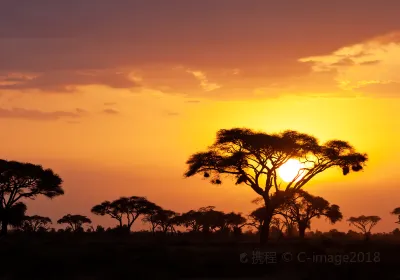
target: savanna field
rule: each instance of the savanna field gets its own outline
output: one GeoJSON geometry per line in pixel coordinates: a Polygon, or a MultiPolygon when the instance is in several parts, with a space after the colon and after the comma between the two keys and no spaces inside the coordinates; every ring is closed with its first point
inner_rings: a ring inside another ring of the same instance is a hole
{"type": "Polygon", "coordinates": [[[137,233],[125,236],[90,233],[76,236],[69,234],[45,234],[31,238],[24,236],[14,236],[10,239],[1,241],[2,262],[1,279],[377,279],[400,279],[397,265],[400,260],[398,252],[400,247],[400,236],[390,240],[375,240],[366,246],[363,241],[351,240],[341,237],[313,238],[304,242],[295,240],[272,241],[265,249],[260,248],[254,236],[244,236],[239,240],[223,237],[195,237],[153,236],[147,233],[137,233]],[[346,260],[344,256],[349,256],[346,264],[336,256],[336,260],[317,258],[321,256],[337,255],[346,260]],[[379,252],[379,260],[374,258],[375,252],[379,252]],[[306,261],[306,255],[312,259],[306,261]],[[243,253],[247,254],[247,258],[243,257],[243,253]],[[262,253],[257,256],[257,250],[262,253]],[[268,257],[262,256],[264,252],[268,257]],[[288,253],[293,256],[291,260],[288,253]]]}

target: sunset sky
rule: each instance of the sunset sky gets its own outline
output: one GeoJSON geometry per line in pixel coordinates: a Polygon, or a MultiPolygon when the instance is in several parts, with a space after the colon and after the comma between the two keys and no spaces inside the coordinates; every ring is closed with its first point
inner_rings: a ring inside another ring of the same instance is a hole
{"type": "MultiPolygon", "coordinates": [[[[144,196],[166,208],[181,212],[213,204],[218,210],[248,213],[256,206],[249,202],[257,196],[249,187],[226,182],[217,187],[199,178],[183,179],[186,159],[193,153],[203,150],[214,141],[216,131],[222,128],[246,127],[273,133],[288,129],[309,133],[324,141],[334,138],[350,141],[359,151],[368,153],[370,159],[364,172],[342,176],[340,170],[333,170],[317,178],[305,189],[340,206],[345,217],[363,215],[380,215],[383,220],[373,231],[391,231],[396,228],[396,218],[388,213],[400,205],[399,173],[400,153],[400,24],[398,0],[338,0],[334,1],[262,0],[136,0],[51,0],[1,0],[0,5],[0,125],[3,131],[0,141],[0,152],[3,159],[33,162],[51,168],[64,179],[65,195],[54,200],[40,199],[29,203],[28,214],[46,215],[55,220],[68,213],[88,215],[96,225],[113,226],[114,220],[93,216],[89,209],[97,203],[131,195],[144,196]]],[[[322,220],[312,222],[312,229],[328,230],[333,227],[346,231],[351,229],[345,221],[333,226],[322,220]]],[[[134,228],[143,227],[139,220],[134,228]]]]}

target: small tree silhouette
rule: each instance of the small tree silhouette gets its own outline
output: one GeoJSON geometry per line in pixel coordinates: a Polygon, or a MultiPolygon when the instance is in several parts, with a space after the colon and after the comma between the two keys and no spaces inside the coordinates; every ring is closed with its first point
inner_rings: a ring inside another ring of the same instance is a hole
{"type": "Polygon", "coordinates": [[[276,214],[279,214],[295,223],[297,226],[300,238],[304,238],[305,234],[305,229],[310,228],[311,220],[314,218],[319,218],[322,216],[324,216],[333,224],[339,221],[343,218],[342,214],[338,205],[332,205],[326,200],[321,197],[312,195],[307,192],[303,190],[299,190],[294,192],[292,197],[290,198],[283,204],[277,209],[276,214]]]}
{"type": "Polygon", "coordinates": [[[144,197],[130,196],[132,197],[122,197],[112,202],[106,201],[98,205],[94,206],[91,210],[92,213],[103,216],[108,215],[112,218],[117,220],[121,229],[124,225],[123,220],[126,220],[125,227],[130,231],[133,224],[141,214],[142,215],[146,214],[150,212],[159,206],[149,201],[144,197]]]}
{"type": "Polygon", "coordinates": [[[159,218],[158,213],[163,210],[161,207],[155,205],[155,206],[150,208],[146,211],[147,213],[143,216],[142,221],[144,223],[150,223],[151,225],[151,230],[153,234],[154,234],[156,230],[159,226],[159,218]]]}
{"type": "Polygon", "coordinates": [[[285,226],[287,229],[291,229],[290,228],[285,221],[277,217],[273,217],[271,221],[271,233],[275,233],[278,235],[278,239],[280,239],[284,234],[285,226]]]}
{"type": "Polygon", "coordinates": [[[214,210],[216,206],[208,206],[206,207],[202,207],[197,211],[200,213],[199,220],[199,224],[200,224],[202,228],[202,232],[208,234],[206,233],[213,232],[218,230],[223,230],[225,226],[224,214],[223,212],[214,210]]]}
{"type": "Polygon", "coordinates": [[[236,235],[238,235],[242,233],[242,228],[247,225],[247,219],[244,217],[243,217],[241,213],[240,213],[231,212],[224,215],[225,223],[227,228],[236,235]]]}
{"type": "Polygon", "coordinates": [[[361,230],[361,231],[364,235],[366,241],[368,241],[370,238],[372,228],[382,219],[378,216],[367,216],[361,215],[363,216],[355,217],[350,217],[347,221],[352,225],[361,230]]]}
{"type": "Polygon", "coordinates": [[[257,229],[258,232],[260,233],[264,223],[266,215],[266,211],[265,207],[260,207],[255,210],[251,212],[248,218],[248,225],[249,225],[257,229]]]}
{"type": "Polygon", "coordinates": [[[399,224],[400,224],[400,207],[398,207],[394,209],[391,213],[393,215],[397,215],[398,217],[398,221],[395,222],[399,224]]]}
{"type": "Polygon", "coordinates": [[[50,218],[37,215],[32,215],[34,216],[27,216],[25,217],[21,227],[22,230],[28,232],[37,232],[40,230],[46,230],[47,232],[48,226],[48,225],[53,223],[50,218]]]}
{"type": "Polygon", "coordinates": [[[148,213],[143,217],[142,221],[151,223],[152,227],[153,234],[158,227],[163,233],[167,233],[169,231],[174,232],[175,230],[174,226],[176,225],[177,221],[176,217],[179,215],[173,211],[160,208],[159,209],[155,209],[149,213],[148,213]]]}
{"type": "Polygon", "coordinates": [[[1,221],[2,225],[1,234],[3,235],[7,234],[7,227],[11,222],[7,214],[12,207],[22,199],[34,199],[39,195],[43,195],[50,198],[65,194],[62,188],[62,179],[50,169],[43,169],[42,166],[29,163],[24,163],[13,161],[0,160],[0,207],[2,210],[1,221]]]}
{"type": "Polygon", "coordinates": [[[84,225],[82,224],[91,224],[91,220],[85,216],[81,215],[75,215],[67,214],[57,221],[58,224],[68,224],[72,231],[75,232],[81,231],[83,230],[82,226],[84,225]]]}
{"type": "MultiPolygon", "coordinates": [[[[209,206],[203,207],[197,210],[191,210],[175,218],[176,223],[185,227],[191,229],[192,232],[197,232],[202,231],[203,233],[207,233],[221,231],[230,231],[238,221],[238,214],[234,213],[225,214],[224,212],[215,210],[215,206],[209,206]]],[[[241,222],[240,218],[238,222],[241,222]]]]}
{"type": "Polygon", "coordinates": [[[184,213],[177,217],[178,224],[183,226],[188,229],[192,232],[197,232],[201,231],[202,226],[201,223],[201,219],[202,213],[198,211],[192,210],[189,211],[185,213],[184,213]]]}
{"type": "Polygon", "coordinates": [[[367,156],[356,152],[354,148],[347,142],[338,140],[333,140],[320,145],[315,137],[295,131],[287,131],[277,134],[269,134],[240,128],[218,130],[215,142],[207,151],[193,154],[187,161],[188,168],[184,175],[187,178],[201,173],[205,178],[209,178],[212,184],[222,184],[221,176],[226,175],[234,179],[237,184],[246,184],[263,198],[266,211],[265,220],[262,225],[260,237],[261,244],[267,243],[270,224],[276,208],[280,206],[281,199],[273,199],[272,192],[276,192],[301,189],[318,174],[335,167],[342,169],[343,174],[347,175],[351,170],[355,172],[362,170],[364,164],[367,160],[367,156]],[[296,158],[304,165],[292,181],[283,186],[278,179],[278,169],[292,158],[296,158]]]}

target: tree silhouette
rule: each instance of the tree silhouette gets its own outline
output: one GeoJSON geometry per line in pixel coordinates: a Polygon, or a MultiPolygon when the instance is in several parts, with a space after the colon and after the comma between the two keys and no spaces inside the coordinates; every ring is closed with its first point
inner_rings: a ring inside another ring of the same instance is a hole
{"type": "Polygon", "coordinates": [[[215,232],[219,231],[222,232],[226,232],[230,230],[229,227],[227,218],[228,218],[224,212],[215,210],[215,206],[209,206],[205,207],[201,207],[198,211],[197,220],[198,218],[198,223],[200,226],[202,232],[205,233],[215,232]]]}
{"type": "Polygon", "coordinates": [[[260,233],[264,223],[266,215],[266,211],[265,207],[260,207],[251,212],[248,218],[248,225],[249,225],[257,229],[258,232],[260,233]]]}
{"type": "Polygon", "coordinates": [[[71,229],[73,232],[77,232],[83,230],[82,226],[84,225],[82,224],[91,224],[91,220],[85,216],[81,215],[75,215],[67,214],[57,221],[58,224],[68,224],[71,229]]]}
{"type": "Polygon", "coordinates": [[[201,219],[202,213],[198,211],[192,210],[182,214],[178,217],[177,216],[178,224],[183,226],[188,229],[192,232],[197,232],[201,231],[202,226],[201,223],[201,219]]]}
{"type": "Polygon", "coordinates": [[[146,214],[159,207],[157,205],[149,201],[144,197],[130,196],[132,197],[122,197],[112,202],[106,201],[98,205],[94,206],[91,210],[92,213],[103,216],[108,215],[112,218],[117,220],[121,228],[124,226],[130,231],[133,224],[140,215],[146,214]],[[123,221],[125,217],[126,222],[125,225],[123,221]]]}
{"type": "Polygon", "coordinates": [[[152,230],[153,234],[158,227],[163,233],[167,233],[169,231],[174,232],[175,231],[174,227],[177,223],[177,220],[178,214],[173,211],[169,210],[162,209],[161,207],[157,207],[148,212],[142,219],[143,222],[147,222],[151,224],[152,228],[152,230]]]}
{"type": "Polygon", "coordinates": [[[340,211],[340,207],[336,205],[331,205],[328,201],[321,197],[312,195],[307,192],[303,190],[299,190],[294,192],[292,197],[289,199],[277,209],[276,213],[281,215],[296,224],[297,226],[300,238],[304,238],[306,229],[310,228],[311,220],[316,217],[317,218],[324,216],[333,224],[339,221],[343,218],[342,214],[340,211]]]}
{"type": "Polygon", "coordinates": [[[104,233],[105,232],[105,228],[103,226],[99,225],[98,225],[95,230],[96,233],[104,233]]]}
{"type": "Polygon", "coordinates": [[[48,226],[48,225],[53,223],[50,218],[37,215],[32,215],[34,216],[26,216],[23,221],[21,227],[22,230],[28,232],[37,232],[40,230],[46,230],[47,232],[48,226]]]}
{"type": "Polygon", "coordinates": [[[347,221],[352,225],[361,230],[362,233],[364,234],[365,240],[370,240],[371,230],[381,219],[379,216],[367,216],[361,215],[363,216],[355,217],[350,217],[347,221]]]}
{"type": "Polygon", "coordinates": [[[150,207],[146,212],[143,217],[142,220],[143,223],[150,223],[151,225],[151,229],[152,233],[155,233],[159,225],[159,212],[163,210],[160,206],[154,205],[154,207],[150,207]]]}
{"type": "Polygon", "coordinates": [[[391,213],[393,215],[397,215],[398,217],[398,221],[395,222],[399,224],[400,224],[400,207],[398,207],[394,209],[391,213]]]}
{"type": "Polygon", "coordinates": [[[2,226],[1,233],[3,235],[7,234],[7,228],[11,221],[7,215],[14,206],[22,199],[34,199],[39,195],[43,195],[50,198],[65,194],[62,188],[62,179],[50,169],[43,169],[42,166],[29,163],[24,163],[13,161],[0,160],[0,208],[3,213],[1,219],[2,226]]]}
{"type": "Polygon", "coordinates": [[[215,143],[207,151],[193,154],[187,161],[188,168],[184,175],[187,178],[201,173],[205,178],[209,178],[212,184],[222,184],[221,176],[225,175],[235,179],[236,184],[245,184],[252,188],[255,192],[263,198],[266,211],[265,220],[261,229],[260,240],[262,244],[267,243],[270,223],[276,208],[282,203],[282,199],[273,199],[272,192],[287,191],[291,189],[298,190],[308,183],[312,178],[328,169],[335,167],[341,168],[345,176],[351,171],[360,171],[367,160],[367,156],[356,152],[352,146],[346,142],[338,140],[333,140],[320,145],[315,137],[294,131],[287,131],[277,134],[270,134],[253,131],[249,129],[235,128],[218,130],[215,143]],[[291,158],[296,158],[305,165],[299,171],[296,177],[284,187],[278,179],[278,169],[291,158]]]}
{"type": "Polygon", "coordinates": [[[105,201],[101,203],[101,204],[93,206],[91,210],[92,213],[101,216],[108,215],[112,218],[117,220],[119,222],[119,226],[122,227],[123,223],[123,214],[120,210],[120,208],[116,204],[109,201],[105,201]]]}
{"type": "Polygon", "coordinates": [[[225,232],[234,231],[238,234],[239,229],[245,225],[241,223],[247,221],[241,215],[240,213],[235,213],[233,212],[226,214],[224,212],[215,210],[215,206],[209,206],[205,207],[202,207],[197,210],[191,210],[175,218],[176,224],[181,225],[189,229],[193,232],[198,232],[202,231],[203,233],[218,232],[225,232]]]}
{"type": "Polygon", "coordinates": [[[241,213],[230,212],[230,213],[225,214],[224,217],[225,223],[227,228],[236,235],[238,235],[242,233],[242,228],[247,225],[247,219],[244,217],[243,217],[241,213]]]}
{"type": "Polygon", "coordinates": [[[291,227],[286,221],[281,219],[277,217],[273,217],[271,221],[271,227],[270,232],[273,233],[273,232],[277,233],[279,239],[284,236],[284,232],[285,230],[289,232],[290,232],[291,227]]]}

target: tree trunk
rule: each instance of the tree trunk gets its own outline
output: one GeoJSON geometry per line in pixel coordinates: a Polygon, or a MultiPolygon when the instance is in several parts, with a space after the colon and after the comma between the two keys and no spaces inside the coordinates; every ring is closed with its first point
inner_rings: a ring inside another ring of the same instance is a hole
{"type": "Polygon", "coordinates": [[[299,233],[299,237],[302,239],[304,239],[305,236],[306,226],[305,226],[301,224],[300,223],[298,227],[299,233]]]}
{"type": "Polygon", "coordinates": [[[270,203],[269,197],[264,198],[265,202],[265,206],[266,214],[264,221],[261,228],[260,235],[260,245],[262,246],[267,244],[268,242],[270,230],[270,225],[273,215],[274,208],[273,207],[270,203]]]}
{"type": "Polygon", "coordinates": [[[262,246],[267,244],[269,238],[270,224],[272,217],[266,217],[263,224],[261,228],[260,235],[260,245],[262,246]]]}
{"type": "Polygon", "coordinates": [[[367,243],[370,239],[371,232],[370,234],[370,232],[366,232],[365,235],[365,240],[367,243]]]}
{"type": "Polygon", "coordinates": [[[267,244],[268,242],[270,231],[270,225],[276,205],[272,205],[271,201],[269,197],[268,193],[265,193],[263,197],[265,205],[266,216],[262,225],[260,233],[260,245],[262,246],[267,244]]]}

